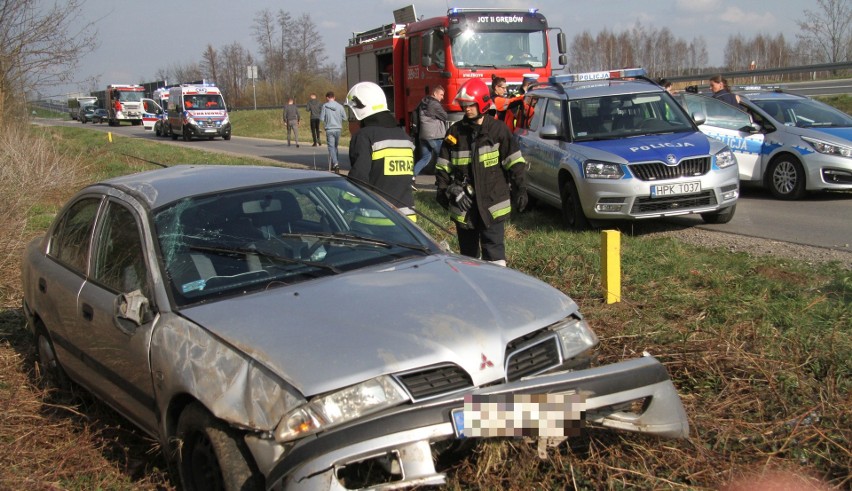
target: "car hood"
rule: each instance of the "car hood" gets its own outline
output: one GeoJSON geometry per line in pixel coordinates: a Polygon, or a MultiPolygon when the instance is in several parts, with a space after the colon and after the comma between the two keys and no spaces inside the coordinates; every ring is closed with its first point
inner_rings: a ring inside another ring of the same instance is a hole
{"type": "Polygon", "coordinates": [[[721,149],[721,143],[710,140],[703,133],[696,131],[665,134],[656,134],[620,139],[583,142],[574,143],[575,147],[581,150],[589,158],[599,158],[611,161],[621,159],[621,163],[652,161],[658,161],[667,162],[667,155],[674,155],[677,161],[687,158],[712,154],[721,149]],[[710,148],[715,143],[720,148],[710,148]]]}
{"type": "Polygon", "coordinates": [[[369,268],[184,309],[182,314],[249,355],[276,373],[307,397],[354,384],[373,377],[447,362],[459,365],[469,373],[475,385],[504,378],[503,360],[506,342],[557,321],[577,311],[577,306],[570,298],[543,282],[513,270],[449,255],[438,255],[379,268],[369,268]]]}
{"type": "Polygon", "coordinates": [[[852,128],[847,127],[833,128],[825,128],[811,127],[809,128],[799,128],[801,131],[801,136],[806,136],[823,139],[845,145],[849,145],[852,140],[852,128]]]}

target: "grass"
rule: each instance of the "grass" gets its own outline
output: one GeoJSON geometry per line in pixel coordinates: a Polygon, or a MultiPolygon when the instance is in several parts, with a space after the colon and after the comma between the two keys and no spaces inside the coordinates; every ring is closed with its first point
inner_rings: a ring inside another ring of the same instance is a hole
{"type": "Polygon", "coordinates": [[[834,107],[848,114],[852,114],[852,96],[845,94],[840,95],[830,96],[823,96],[815,97],[815,99],[825,103],[834,107]]]}
{"type": "MultiPolygon", "coordinates": [[[[499,440],[477,443],[446,464],[452,489],[597,489],[656,488],[717,489],[721,484],[769,470],[782,470],[809,481],[800,484],[826,483],[833,487],[849,489],[852,460],[848,442],[852,440],[852,272],[833,264],[809,265],[793,260],[760,257],[685,244],[673,238],[660,238],[640,232],[622,236],[622,302],[609,305],[602,302],[598,232],[568,233],[561,228],[558,211],[540,207],[513,219],[507,230],[507,254],[511,266],[541,279],[572,296],[601,339],[599,355],[603,364],[652,353],[666,365],[690,417],[691,439],[673,442],[634,434],[594,431],[538,456],[535,444],[519,440],[499,440]]],[[[4,308],[0,313],[0,459],[0,488],[131,489],[161,489],[173,486],[154,443],[85,392],[51,393],[38,388],[33,366],[33,348],[23,329],[18,285],[6,284],[4,308]]],[[[101,133],[74,128],[39,129],[67,155],[86,155],[88,181],[154,167],[129,155],[165,163],[251,163],[255,161],[119,137],[111,145],[101,133]]],[[[417,207],[437,220],[441,228],[420,219],[419,223],[436,238],[457,246],[450,223],[428,193],[417,193],[417,207]]],[[[29,209],[28,236],[42,231],[73,189],[50,196],[29,209]]]]}
{"type": "MultiPolygon", "coordinates": [[[[257,110],[247,110],[233,111],[229,113],[233,128],[233,135],[238,136],[248,136],[286,141],[286,129],[282,121],[282,109],[261,109],[257,110]]],[[[310,141],[310,133],[309,112],[302,110],[299,134],[301,141],[310,141]]],[[[340,146],[348,146],[350,139],[348,125],[344,124],[341,134],[340,146]]],[[[325,142],[324,131],[321,125],[322,138],[325,142]]]]}

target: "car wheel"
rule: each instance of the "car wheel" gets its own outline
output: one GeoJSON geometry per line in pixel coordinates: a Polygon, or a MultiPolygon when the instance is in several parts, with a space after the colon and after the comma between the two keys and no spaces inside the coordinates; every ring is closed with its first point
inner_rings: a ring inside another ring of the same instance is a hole
{"type": "Polygon", "coordinates": [[[191,135],[190,131],[187,127],[183,127],[182,135],[184,141],[191,141],[191,135]]]}
{"type": "Polygon", "coordinates": [[[724,224],[730,222],[734,215],[736,209],[736,205],[734,205],[724,209],[713,212],[707,213],[702,213],[701,216],[704,222],[710,224],[724,224]]]}
{"type": "Polygon", "coordinates": [[[564,224],[569,230],[580,231],[587,230],[590,226],[589,222],[583,211],[579,196],[573,181],[569,179],[564,185],[561,192],[562,212],[564,224]]]}
{"type": "Polygon", "coordinates": [[[178,464],[182,488],[187,491],[200,490],[229,490],[258,489],[262,487],[261,476],[250,459],[250,453],[241,436],[223,421],[217,419],[197,402],[188,406],[180,416],[177,428],[177,436],[180,447],[178,464]]]}
{"type": "Polygon", "coordinates": [[[172,140],[177,140],[178,138],[178,136],[170,126],[169,131],[169,135],[170,135],[172,140]]]}
{"type": "Polygon", "coordinates": [[[224,141],[225,140],[229,140],[231,139],[231,135],[232,134],[228,133],[223,136],[224,141]]]}
{"type": "Polygon", "coordinates": [[[805,174],[801,163],[796,159],[789,155],[781,155],[773,160],[770,164],[766,175],[767,185],[771,193],[775,198],[785,200],[794,200],[803,197],[805,193],[805,174]]]}
{"type": "Polygon", "coordinates": [[[47,385],[56,387],[62,389],[68,389],[70,384],[67,375],[57,359],[54,346],[43,324],[39,323],[36,329],[36,335],[37,363],[42,376],[47,385]]]}
{"type": "Polygon", "coordinates": [[[154,130],[155,136],[159,137],[161,136],[161,132],[159,126],[156,126],[155,124],[154,130]]]}

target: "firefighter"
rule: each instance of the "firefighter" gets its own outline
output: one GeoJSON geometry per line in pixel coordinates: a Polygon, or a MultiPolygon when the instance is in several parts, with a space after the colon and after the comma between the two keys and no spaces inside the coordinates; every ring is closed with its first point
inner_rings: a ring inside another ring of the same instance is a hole
{"type": "Polygon", "coordinates": [[[506,267],[505,243],[505,222],[511,214],[513,195],[515,208],[519,213],[525,208],[528,200],[526,188],[526,165],[516,141],[512,139],[507,126],[488,113],[494,109],[487,85],[480,79],[471,79],[462,86],[455,98],[464,111],[464,118],[450,127],[444,140],[436,166],[437,201],[448,211],[456,226],[461,254],[489,261],[506,267]]]}
{"type": "Polygon", "coordinates": [[[351,140],[349,151],[351,169],[347,178],[357,181],[367,183],[382,193],[391,203],[412,220],[416,219],[413,209],[414,201],[411,186],[414,163],[414,144],[402,128],[398,126],[394,116],[388,109],[386,97],[383,91],[377,84],[370,82],[360,82],[352,87],[346,96],[346,104],[360,123],[360,129],[351,140]]]}

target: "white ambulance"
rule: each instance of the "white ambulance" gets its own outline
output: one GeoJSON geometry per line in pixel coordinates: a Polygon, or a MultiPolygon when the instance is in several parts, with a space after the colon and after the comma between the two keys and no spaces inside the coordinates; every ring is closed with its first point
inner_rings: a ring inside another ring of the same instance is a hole
{"type": "Polygon", "coordinates": [[[219,136],[226,140],[231,140],[231,125],[224,100],[220,91],[214,84],[183,84],[170,88],[167,110],[167,131],[175,141],[181,135],[186,142],[194,137],[212,139],[219,136]]]}

